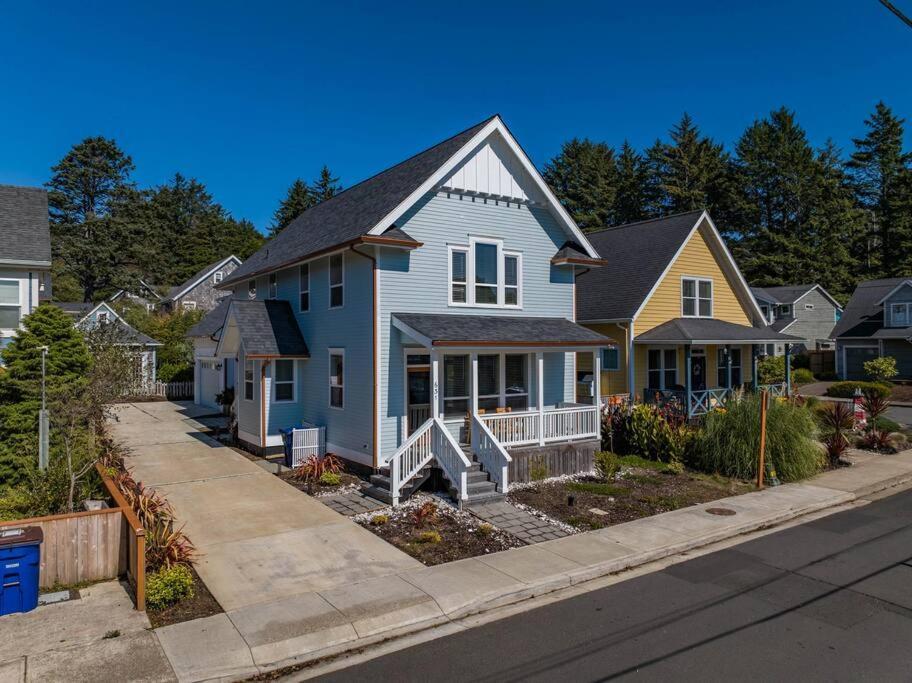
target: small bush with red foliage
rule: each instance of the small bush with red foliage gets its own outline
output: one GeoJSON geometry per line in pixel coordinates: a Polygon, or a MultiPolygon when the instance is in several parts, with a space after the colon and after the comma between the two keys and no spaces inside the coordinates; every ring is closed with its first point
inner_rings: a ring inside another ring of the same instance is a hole
{"type": "Polygon", "coordinates": [[[342,463],[339,457],[331,453],[328,453],[321,457],[312,455],[294,469],[292,476],[296,480],[312,483],[318,483],[324,474],[329,473],[338,475],[342,470],[342,463]]]}

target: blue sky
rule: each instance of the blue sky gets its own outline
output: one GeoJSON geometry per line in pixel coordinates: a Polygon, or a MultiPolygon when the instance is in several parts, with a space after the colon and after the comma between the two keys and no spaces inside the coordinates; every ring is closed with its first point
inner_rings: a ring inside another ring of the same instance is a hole
{"type": "MultiPolygon", "coordinates": [[[[874,0],[731,2],[576,3],[572,2],[352,3],[207,2],[187,0],[181,3],[4,3],[0,38],[0,183],[36,185],[46,182],[50,167],[76,142],[89,135],[112,136],[135,159],[135,179],[143,187],[163,183],[176,171],[199,178],[231,213],[266,229],[278,200],[295,177],[313,178],[325,162],[348,186],[498,111],[538,166],[555,154],[564,140],[576,136],[646,147],[688,110],[705,132],[730,146],[747,124],[782,104],[794,109],[816,145],[831,137],[845,150],[863,130],[862,122],[880,98],[912,122],[912,32],[874,0]]],[[[911,14],[912,0],[894,0],[911,14]]]]}

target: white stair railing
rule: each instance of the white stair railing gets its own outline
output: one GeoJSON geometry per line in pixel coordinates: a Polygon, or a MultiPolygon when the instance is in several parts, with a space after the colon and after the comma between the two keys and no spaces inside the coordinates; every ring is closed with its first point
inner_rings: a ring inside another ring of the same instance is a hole
{"type": "Polygon", "coordinates": [[[434,436],[434,456],[449,480],[456,487],[458,500],[463,502],[468,496],[467,485],[467,474],[471,463],[456,440],[447,428],[442,419],[434,418],[435,427],[434,436]]]}
{"type": "Polygon", "coordinates": [[[504,447],[496,438],[485,422],[473,413],[471,424],[471,441],[473,452],[496,485],[501,493],[507,493],[509,488],[509,464],[513,460],[504,447]]]}
{"type": "Polygon", "coordinates": [[[390,474],[390,492],[393,506],[398,505],[403,486],[408,482],[433,460],[442,468],[457,490],[459,500],[465,500],[467,496],[467,473],[471,464],[454,438],[440,418],[430,418],[415,430],[391,458],[389,462],[390,474]]]}

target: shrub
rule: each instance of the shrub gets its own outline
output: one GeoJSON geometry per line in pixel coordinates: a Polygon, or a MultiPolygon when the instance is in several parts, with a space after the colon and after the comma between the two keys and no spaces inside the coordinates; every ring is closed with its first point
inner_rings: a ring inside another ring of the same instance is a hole
{"type": "Polygon", "coordinates": [[[479,525],[477,530],[478,534],[483,536],[487,536],[491,535],[494,531],[494,526],[486,522],[484,522],[479,525]]]}
{"type": "Polygon", "coordinates": [[[176,565],[164,568],[149,574],[146,583],[146,598],[147,606],[152,609],[161,609],[193,595],[193,577],[188,567],[184,565],[176,565]]]}
{"type": "Polygon", "coordinates": [[[436,504],[432,501],[427,501],[416,508],[412,513],[412,520],[415,527],[421,527],[436,522],[438,511],[436,504]]]}
{"type": "Polygon", "coordinates": [[[847,434],[854,428],[854,411],[849,404],[841,402],[828,404],[818,412],[818,417],[824,436],[823,443],[831,466],[835,466],[847,448],[849,443],[847,434]]]}
{"type": "Polygon", "coordinates": [[[154,571],[181,565],[186,565],[191,563],[196,554],[195,548],[181,528],[175,530],[172,523],[160,523],[153,527],[145,527],[146,549],[146,564],[154,571]]]}
{"type": "Polygon", "coordinates": [[[607,480],[613,479],[621,467],[618,457],[615,453],[608,451],[600,451],[595,454],[594,459],[595,470],[600,478],[607,480]]]}
{"type": "Polygon", "coordinates": [[[878,417],[875,421],[875,425],[876,429],[890,433],[901,432],[903,427],[898,423],[886,417],[878,417]]]}
{"type": "Polygon", "coordinates": [[[770,384],[781,383],[785,381],[785,356],[767,356],[759,360],[758,367],[758,376],[761,384],[770,384]]]}
{"type": "Polygon", "coordinates": [[[797,368],[792,372],[791,379],[793,385],[798,386],[811,383],[815,381],[813,374],[808,368],[797,368]]]}
{"type": "Polygon", "coordinates": [[[339,486],[341,483],[341,478],[339,474],[328,471],[324,471],[321,475],[318,481],[321,485],[328,486],[339,486]]]}
{"type": "Polygon", "coordinates": [[[864,363],[864,372],[875,381],[887,381],[892,379],[898,375],[896,359],[892,357],[886,356],[870,360],[864,363]]]}
{"type": "Polygon", "coordinates": [[[827,390],[827,396],[839,398],[853,398],[855,394],[856,389],[861,389],[863,393],[867,388],[886,398],[892,393],[892,387],[889,383],[883,382],[845,381],[842,381],[833,383],[827,390]]]}
{"type": "Polygon", "coordinates": [[[342,464],[340,459],[333,454],[328,453],[321,457],[312,455],[297,467],[294,470],[292,477],[298,480],[306,482],[318,482],[321,478],[327,472],[338,475],[342,469],[342,464]]]}
{"type": "MultiPolygon", "coordinates": [[[[695,464],[704,471],[745,479],[756,477],[759,451],[760,395],[753,394],[736,401],[730,401],[726,412],[716,411],[707,415],[702,432],[698,435],[694,455],[695,464]]],[[[809,409],[785,401],[770,401],[767,422],[766,460],[784,481],[800,480],[813,475],[820,467],[820,453],[813,439],[815,435],[815,424],[809,409]]]]}
{"type": "Polygon", "coordinates": [[[529,471],[529,476],[532,481],[541,481],[548,478],[549,474],[549,468],[542,458],[536,458],[531,461],[529,471]]]}
{"type": "Polygon", "coordinates": [[[442,538],[439,532],[433,530],[421,532],[417,537],[417,541],[420,543],[433,544],[437,544],[441,542],[442,538]]]}
{"type": "Polygon", "coordinates": [[[166,383],[171,382],[182,382],[193,381],[194,377],[194,367],[185,363],[164,363],[157,369],[156,376],[158,380],[166,383]]]}
{"type": "Polygon", "coordinates": [[[630,411],[629,423],[626,439],[630,454],[639,455],[664,462],[682,462],[688,457],[693,441],[693,431],[688,427],[684,418],[673,409],[640,404],[636,406],[630,411]]]}
{"type": "Polygon", "coordinates": [[[601,482],[581,481],[583,482],[572,482],[566,485],[568,490],[596,495],[612,496],[621,495],[627,491],[623,487],[601,482]]]}
{"type": "Polygon", "coordinates": [[[389,522],[389,516],[384,514],[378,514],[373,516],[370,520],[370,524],[374,526],[383,526],[389,522]]]}

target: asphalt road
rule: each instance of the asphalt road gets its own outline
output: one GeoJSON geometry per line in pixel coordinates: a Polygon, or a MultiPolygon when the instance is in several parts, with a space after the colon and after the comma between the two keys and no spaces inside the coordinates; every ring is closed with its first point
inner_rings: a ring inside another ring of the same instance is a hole
{"type": "Polygon", "coordinates": [[[323,677],[322,681],[589,681],[619,679],[694,681],[772,680],[829,681],[912,681],[912,495],[909,491],[845,512],[800,525],[634,579],[362,663],[323,677]]]}
{"type": "Polygon", "coordinates": [[[887,411],[886,416],[890,419],[907,427],[912,428],[912,407],[905,407],[893,406],[887,411]]]}

